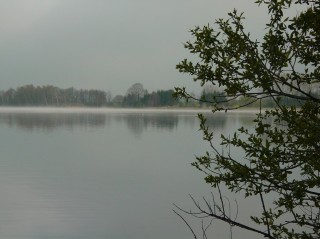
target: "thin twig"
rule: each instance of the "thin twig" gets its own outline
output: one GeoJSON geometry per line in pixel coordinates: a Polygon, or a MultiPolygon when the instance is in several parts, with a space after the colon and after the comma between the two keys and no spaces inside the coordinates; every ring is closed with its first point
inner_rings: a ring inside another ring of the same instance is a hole
{"type": "Polygon", "coordinates": [[[260,193],[260,197],[263,208],[263,209],[265,216],[265,220],[266,220],[265,222],[267,226],[267,230],[269,235],[271,235],[269,222],[268,217],[270,217],[266,215],[268,215],[266,209],[264,199],[262,193],[260,193]]]}
{"type": "Polygon", "coordinates": [[[188,227],[192,233],[195,239],[197,239],[197,237],[195,233],[189,224],[184,218],[185,217],[183,217],[177,212],[173,209],[173,212],[181,218],[188,227]]]}

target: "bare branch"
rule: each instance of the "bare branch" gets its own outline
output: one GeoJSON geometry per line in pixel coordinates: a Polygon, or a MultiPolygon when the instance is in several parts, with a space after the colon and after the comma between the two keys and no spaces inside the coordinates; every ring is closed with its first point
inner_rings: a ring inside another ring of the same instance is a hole
{"type": "Polygon", "coordinates": [[[260,198],[262,205],[265,217],[265,222],[267,226],[268,235],[271,235],[269,222],[269,218],[266,210],[264,199],[262,194],[260,191],[260,198]]]}
{"type": "Polygon", "coordinates": [[[189,224],[184,218],[184,217],[181,216],[177,211],[173,210],[173,212],[181,218],[188,227],[193,235],[195,239],[197,239],[197,237],[195,233],[189,224]]]}

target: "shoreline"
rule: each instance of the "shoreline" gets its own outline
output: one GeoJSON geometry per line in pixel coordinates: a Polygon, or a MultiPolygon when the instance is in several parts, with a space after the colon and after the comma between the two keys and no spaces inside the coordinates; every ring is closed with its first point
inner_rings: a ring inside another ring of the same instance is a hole
{"type": "MultiPolygon", "coordinates": [[[[188,108],[170,107],[160,108],[155,107],[149,108],[134,108],[100,107],[70,107],[66,106],[58,107],[36,106],[0,106],[0,113],[168,113],[172,112],[173,113],[212,113],[212,110],[208,108],[188,108]]],[[[230,113],[259,113],[260,109],[258,108],[243,108],[245,109],[229,110],[228,112],[222,111],[218,111],[214,114],[221,114],[221,113],[225,114],[230,113]]]]}

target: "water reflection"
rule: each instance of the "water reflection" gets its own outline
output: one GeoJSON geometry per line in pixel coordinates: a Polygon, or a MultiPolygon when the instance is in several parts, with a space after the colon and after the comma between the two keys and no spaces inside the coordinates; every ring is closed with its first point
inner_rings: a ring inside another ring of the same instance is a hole
{"type": "Polygon", "coordinates": [[[12,112],[8,113],[0,113],[0,124],[5,124],[11,127],[17,127],[22,129],[31,131],[35,129],[43,129],[49,131],[54,130],[60,128],[66,128],[71,129],[75,127],[88,127],[86,126],[95,127],[103,127],[106,123],[106,116],[102,114],[81,113],[77,114],[61,113],[15,113],[12,112]]]}
{"type": "MultiPolygon", "coordinates": [[[[177,128],[179,124],[189,125],[190,127],[194,127],[199,124],[199,120],[195,112],[144,112],[123,112],[119,113],[87,112],[56,112],[44,113],[40,111],[34,112],[29,112],[12,111],[8,112],[0,112],[0,123],[8,126],[9,127],[17,127],[24,130],[31,131],[39,129],[41,130],[52,131],[61,128],[66,129],[94,127],[97,128],[109,126],[113,123],[115,124],[124,123],[132,133],[137,136],[140,135],[149,128],[154,128],[171,131],[177,128]]],[[[206,113],[208,127],[212,129],[223,129],[226,122],[226,114],[216,114],[214,115],[206,113]]]]}
{"type": "MultiPolygon", "coordinates": [[[[114,120],[118,122],[122,122],[126,124],[126,125],[130,131],[132,133],[136,136],[140,136],[143,132],[149,128],[154,128],[163,130],[167,130],[171,131],[177,128],[179,121],[179,116],[178,114],[170,113],[172,114],[166,113],[133,113],[129,114],[114,115],[114,120]]],[[[189,121],[193,121],[192,117],[189,117],[189,121]]]]}
{"type": "MultiPolygon", "coordinates": [[[[129,238],[133,239],[150,238],[154,239],[167,238],[185,238],[190,236],[184,225],[171,211],[172,203],[183,205],[188,199],[188,194],[202,195],[212,189],[203,182],[203,176],[189,165],[194,161],[194,155],[200,155],[208,149],[208,145],[203,142],[201,133],[197,131],[199,124],[195,111],[185,112],[177,111],[159,112],[161,111],[108,110],[79,110],[75,111],[59,110],[52,111],[46,110],[35,110],[5,111],[0,109],[1,152],[0,165],[0,224],[0,238],[15,239],[25,239],[62,238],[69,239],[90,238],[94,239],[111,238],[129,238]],[[43,134],[42,130],[50,131],[50,136],[43,134]]],[[[228,134],[249,118],[246,114],[220,113],[213,115],[209,113],[207,122],[219,137],[220,133],[228,134]]],[[[251,203],[245,210],[254,209],[251,203]]]]}

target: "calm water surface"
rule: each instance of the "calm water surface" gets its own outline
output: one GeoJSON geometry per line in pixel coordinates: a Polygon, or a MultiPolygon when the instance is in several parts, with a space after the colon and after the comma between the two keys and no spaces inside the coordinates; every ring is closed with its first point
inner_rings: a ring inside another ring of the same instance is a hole
{"type": "MultiPolygon", "coordinates": [[[[190,165],[196,155],[200,155],[209,149],[202,138],[195,112],[191,111],[104,110],[72,109],[10,109],[0,109],[0,145],[1,149],[0,168],[0,238],[11,239],[83,239],[134,239],[193,238],[188,229],[172,211],[173,203],[192,208],[188,193],[200,198],[211,193],[211,188],[203,182],[203,175],[190,165]]],[[[227,134],[242,125],[250,126],[254,113],[219,113],[209,119],[209,123],[218,136],[222,133],[227,134]]],[[[211,233],[211,238],[229,238],[228,229],[215,224],[211,233]]],[[[244,238],[240,232],[233,238],[244,238]]],[[[249,207],[239,210],[250,211],[249,207]]]]}

